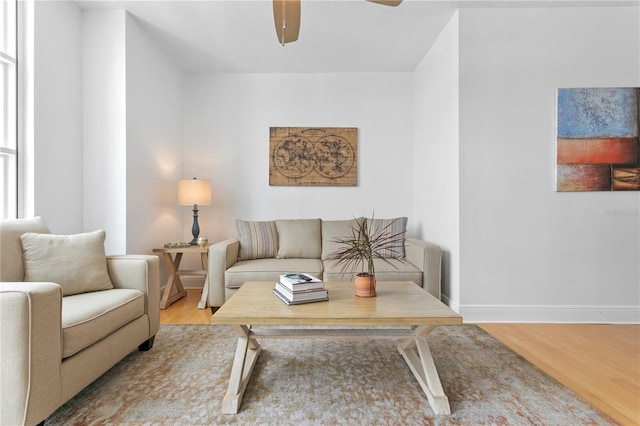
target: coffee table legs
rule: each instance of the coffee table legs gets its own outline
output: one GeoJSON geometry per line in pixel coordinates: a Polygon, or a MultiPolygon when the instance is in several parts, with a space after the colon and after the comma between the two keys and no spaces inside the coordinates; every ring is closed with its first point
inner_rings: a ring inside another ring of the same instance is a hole
{"type": "MultiPolygon", "coordinates": [[[[447,415],[451,413],[448,399],[443,390],[436,367],[427,342],[427,336],[436,326],[420,326],[415,329],[412,337],[405,340],[398,345],[398,349],[423,390],[435,414],[440,415],[447,415]]],[[[261,347],[252,335],[251,330],[246,326],[232,326],[239,337],[228,386],[227,392],[223,400],[222,409],[222,414],[236,414],[239,410],[243,396],[261,350],[261,347]]],[[[394,336],[386,330],[366,330],[360,334],[347,333],[354,330],[318,330],[302,329],[295,333],[290,330],[280,330],[269,334],[253,333],[263,337],[284,338],[303,337],[307,338],[318,337],[331,337],[354,338],[359,337],[388,338],[394,336]],[[313,336],[315,331],[319,335],[313,336]]],[[[408,337],[406,331],[403,337],[408,337]]]]}
{"type": "Polygon", "coordinates": [[[448,398],[444,393],[435,364],[428,345],[426,337],[435,327],[433,326],[417,327],[415,338],[406,340],[398,345],[398,349],[426,395],[432,408],[437,415],[447,415],[451,414],[448,398]]]}
{"type": "Polygon", "coordinates": [[[227,391],[222,404],[222,414],[235,414],[238,412],[243,396],[259,355],[261,351],[261,347],[257,341],[249,336],[249,328],[245,326],[233,326],[234,330],[239,335],[237,347],[233,363],[227,391]]]}

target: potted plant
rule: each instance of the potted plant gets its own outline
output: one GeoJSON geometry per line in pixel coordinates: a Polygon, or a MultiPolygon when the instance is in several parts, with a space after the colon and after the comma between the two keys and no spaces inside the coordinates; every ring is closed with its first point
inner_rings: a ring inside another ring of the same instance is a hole
{"type": "Polygon", "coordinates": [[[383,254],[391,252],[398,253],[402,246],[404,238],[404,233],[393,233],[389,231],[394,222],[378,227],[370,225],[376,221],[372,217],[371,221],[365,218],[355,220],[347,237],[335,239],[334,242],[344,246],[333,253],[336,263],[342,266],[341,273],[354,272],[360,267],[360,271],[355,278],[355,295],[362,297],[376,297],[375,263],[373,259],[380,259],[395,267],[383,254]]]}

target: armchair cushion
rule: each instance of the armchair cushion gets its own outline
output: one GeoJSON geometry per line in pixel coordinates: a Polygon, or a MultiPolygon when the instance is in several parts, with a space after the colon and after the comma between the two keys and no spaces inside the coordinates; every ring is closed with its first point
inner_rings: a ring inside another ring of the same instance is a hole
{"type": "Polygon", "coordinates": [[[236,227],[240,243],[239,260],[247,260],[269,258],[274,258],[278,251],[278,238],[275,221],[252,221],[236,220],[236,227]]]}
{"type": "Polygon", "coordinates": [[[53,282],[58,284],[62,287],[64,296],[103,290],[112,289],[113,285],[108,274],[104,247],[105,231],[101,230],[93,232],[71,235],[61,235],[26,233],[20,236],[24,263],[24,281],[31,282],[53,282]]]}
{"type": "Polygon", "coordinates": [[[126,289],[116,289],[108,291],[92,292],[63,297],[62,308],[63,358],[69,357],[111,334],[116,330],[145,314],[145,308],[144,293],[138,290],[126,289]]]}

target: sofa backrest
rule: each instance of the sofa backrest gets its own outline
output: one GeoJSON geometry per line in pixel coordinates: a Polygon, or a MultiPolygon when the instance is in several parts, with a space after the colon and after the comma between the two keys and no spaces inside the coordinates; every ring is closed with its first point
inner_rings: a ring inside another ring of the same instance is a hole
{"type": "MultiPolygon", "coordinates": [[[[334,253],[344,246],[335,241],[350,237],[365,218],[359,217],[346,220],[298,219],[283,219],[267,221],[252,221],[236,220],[236,227],[240,243],[239,260],[246,260],[268,258],[297,258],[329,260],[335,258],[334,253]]],[[[384,224],[371,226],[383,226],[387,222],[393,222],[396,226],[389,228],[389,232],[402,233],[402,241],[406,231],[407,217],[389,219],[374,219],[384,224]]],[[[404,258],[404,244],[400,242],[401,250],[393,251],[388,257],[404,258]]]]}
{"type": "Polygon", "coordinates": [[[0,281],[19,282],[23,281],[24,277],[23,253],[20,240],[20,236],[26,232],[41,233],[51,233],[41,217],[25,219],[5,219],[0,222],[0,281]]]}

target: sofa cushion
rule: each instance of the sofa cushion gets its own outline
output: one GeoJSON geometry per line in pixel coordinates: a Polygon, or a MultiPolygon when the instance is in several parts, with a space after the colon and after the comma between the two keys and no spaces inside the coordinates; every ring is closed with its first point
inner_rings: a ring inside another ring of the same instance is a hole
{"type": "MultiPolygon", "coordinates": [[[[391,264],[388,263],[381,259],[375,259],[374,261],[377,281],[412,281],[419,285],[422,285],[423,279],[423,273],[416,267],[410,263],[399,259],[387,259],[391,264]]],[[[336,281],[352,281],[358,271],[354,273],[348,272],[343,273],[340,265],[336,265],[334,260],[325,260],[323,263],[324,273],[323,278],[325,282],[336,281]]]]}
{"type": "Polygon", "coordinates": [[[340,244],[336,242],[336,240],[351,236],[353,232],[353,229],[357,229],[358,222],[363,220],[363,218],[356,218],[349,220],[322,220],[322,260],[333,259],[336,257],[332,254],[336,251],[344,247],[340,244]]]}
{"type": "Polygon", "coordinates": [[[113,288],[108,272],[104,247],[105,231],[100,230],[87,233],[71,235],[61,235],[25,233],[20,238],[22,244],[25,272],[24,281],[35,282],[53,282],[59,284],[63,289],[64,296],[113,288]]]}
{"type": "Polygon", "coordinates": [[[278,249],[278,238],[275,221],[252,221],[236,220],[236,227],[240,243],[239,256],[239,260],[248,260],[255,259],[272,258],[276,257],[278,249]]]}
{"type": "Polygon", "coordinates": [[[304,272],[318,277],[322,277],[322,262],[318,259],[258,259],[260,260],[242,261],[237,262],[225,271],[225,286],[228,288],[239,288],[245,281],[270,281],[274,284],[279,279],[279,275],[289,273],[304,272]]]}
{"type": "Polygon", "coordinates": [[[278,234],[278,250],[277,257],[281,259],[293,258],[316,259],[320,259],[321,255],[321,219],[296,219],[294,220],[275,220],[278,234]]]}
{"type": "Polygon", "coordinates": [[[20,219],[5,219],[0,222],[0,281],[21,282],[24,280],[24,272],[22,248],[20,240],[21,235],[28,232],[41,233],[50,233],[43,219],[39,217],[34,218],[20,219]]]}
{"type": "Polygon", "coordinates": [[[63,358],[69,357],[102,339],[128,323],[144,314],[144,293],[138,290],[128,289],[113,289],[63,297],[62,310],[63,358]]]}
{"type": "Polygon", "coordinates": [[[377,233],[382,233],[386,236],[390,236],[397,240],[397,243],[389,245],[387,248],[380,249],[379,253],[382,258],[405,259],[405,253],[404,242],[406,235],[407,217],[397,217],[399,218],[387,219],[367,219],[368,223],[367,223],[370,235],[374,235],[377,233]]]}

